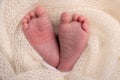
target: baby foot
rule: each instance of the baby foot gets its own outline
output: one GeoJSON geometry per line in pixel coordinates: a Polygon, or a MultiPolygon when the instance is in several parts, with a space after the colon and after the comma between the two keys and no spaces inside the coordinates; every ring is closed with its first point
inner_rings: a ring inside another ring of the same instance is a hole
{"type": "Polygon", "coordinates": [[[86,46],[89,34],[88,24],[88,20],[82,16],[80,16],[76,14],[73,15],[72,20],[71,19],[69,14],[67,13],[63,13],[61,17],[61,23],[59,28],[59,32],[58,35],[59,33],[60,49],[60,62],[57,68],[58,69],[62,71],[67,71],[71,70],[73,66],[77,61],[85,48],[85,46],[86,46]]]}
{"type": "Polygon", "coordinates": [[[23,27],[22,28],[25,35],[27,39],[36,51],[42,56],[45,61],[54,67],[56,67],[58,65],[59,59],[59,53],[58,46],[56,42],[55,36],[52,25],[48,18],[48,16],[45,10],[40,6],[37,7],[33,10],[31,11],[23,18],[22,23],[23,27]]]}

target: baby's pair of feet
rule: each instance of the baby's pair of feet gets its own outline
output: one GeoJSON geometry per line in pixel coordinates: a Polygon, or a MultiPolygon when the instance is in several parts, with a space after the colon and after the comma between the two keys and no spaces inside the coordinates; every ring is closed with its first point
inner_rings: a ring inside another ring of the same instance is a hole
{"type": "Polygon", "coordinates": [[[71,19],[70,14],[66,13],[66,12],[61,15],[61,18],[58,33],[59,42],[60,46],[58,46],[58,43],[56,39],[52,24],[49,19],[47,13],[43,8],[44,7],[38,6],[33,10],[31,11],[23,18],[22,23],[23,27],[22,28],[25,35],[27,39],[33,47],[43,58],[47,63],[61,71],[67,71],[71,70],[74,65],[77,61],[85,48],[88,38],[89,34],[88,25],[88,20],[82,16],[80,16],[77,14],[73,14],[71,19]]]}

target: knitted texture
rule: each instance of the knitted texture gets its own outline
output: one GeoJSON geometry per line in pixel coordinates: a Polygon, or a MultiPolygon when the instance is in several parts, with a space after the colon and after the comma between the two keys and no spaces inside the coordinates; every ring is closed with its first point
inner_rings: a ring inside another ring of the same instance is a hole
{"type": "Polygon", "coordinates": [[[120,80],[120,30],[120,26],[119,22],[109,15],[101,11],[100,12],[101,5],[103,9],[102,2],[99,0],[61,0],[55,1],[57,0],[3,0],[0,7],[0,60],[0,80],[120,80]],[[61,72],[55,69],[44,62],[42,58],[30,45],[26,39],[21,29],[22,25],[21,24],[21,20],[26,13],[38,5],[42,5],[47,11],[52,22],[54,26],[55,31],[57,34],[58,23],[59,25],[60,16],[62,12],[67,11],[71,13],[77,12],[78,13],[84,15],[89,19],[90,23],[90,35],[87,47],[86,48],[82,55],[75,65],[73,70],[69,72],[65,75],[61,72]]]}

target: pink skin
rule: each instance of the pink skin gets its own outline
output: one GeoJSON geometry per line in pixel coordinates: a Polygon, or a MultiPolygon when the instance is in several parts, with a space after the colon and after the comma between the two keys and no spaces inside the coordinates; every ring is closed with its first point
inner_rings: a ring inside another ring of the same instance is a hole
{"type": "Polygon", "coordinates": [[[58,65],[59,61],[59,51],[58,44],[56,42],[55,33],[54,35],[53,27],[51,23],[48,18],[47,12],[40,6],[36,7],[34,10],[30,11],[27,15],[26,14],[22,21],[23,26],[22,28],[25,35],[27,39],[36,51],[42,56],[44,60],[52,66],[55,67],[58,65]]]}
{"type": "Polygon", "coordinates": [[[60,44],[60,62],[57,68],[58,69],[61,71],[67,71],[71,70],[79,58],[85,48],[85,46],[86,46],[89,34],[88,25],[88,21],[85,17],[81,16],[80,16],[77,14],[72,15],[72,19],[71,19],[69,14],[65,12],[65,13],[62,14],[61,18],[61,22],[59,28],[59,32],[58,32],[60,44]]]}
{"type": "Polygon", "coordinates": [[[52,25],[48,18],[48,16],[45,10],[40,6],[38,6],[33,10],[31,11],[23,18],[22,23],[23,27],[22,28],[25,35],[27,39],[33,47],[43,58],[47,63],[61,71],[67,71],[71,70],[79,58],[86,46],[89,34],[88,25],[88,20],[82,16],[77,15],[79,14],[74,14],[71,21],[70,16],[68,13],[64,13],[62,14],[60,23],[59,30],[58,34],[60,43],[60,53],[59,50],[58,45],[56,40],[52,25]]]}

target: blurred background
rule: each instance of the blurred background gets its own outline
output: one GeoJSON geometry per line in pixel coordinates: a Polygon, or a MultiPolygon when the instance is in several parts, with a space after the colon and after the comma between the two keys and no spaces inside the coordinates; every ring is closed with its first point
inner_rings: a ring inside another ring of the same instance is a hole
{"type": "MultiPolygon", "coordinates": [[[[109,14],[115,18],[120,22],[120,9],[119,11],[120,5],[120,0],[88,0],[91,1],[97,1],[95,2],[99,1],[98,2],[100,1],[102,3],[101,6],[100,6],[103,11],[109,14]]],[[[2,2],[2,0],[0,0],[0,4],[2,2]]],[[[83,1],[87,1],[85,0],[80,0],[83,1]]],[[[1,6],[2,5],[0,5],[0,6],[1,6]]]]}
{"type": "Polygon", "coordinates": [[[108,13],[118,20],[120,23],[120,9],[119,11],[120,5],[120,0],[101,0],[103,4],[103,6],[101,6],[103,11],[107,12],[108,13]]]}

